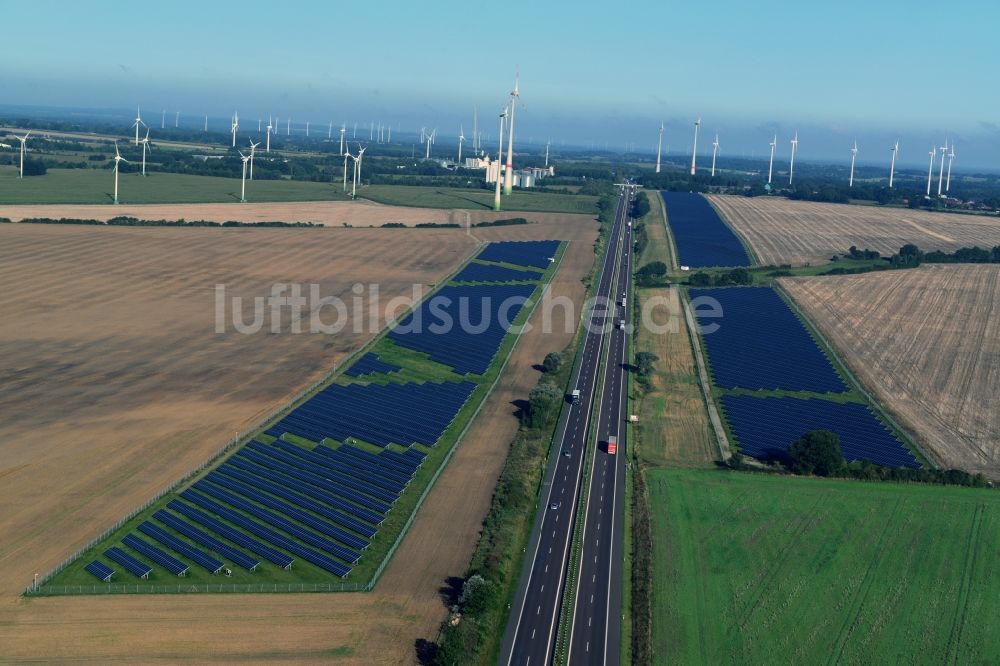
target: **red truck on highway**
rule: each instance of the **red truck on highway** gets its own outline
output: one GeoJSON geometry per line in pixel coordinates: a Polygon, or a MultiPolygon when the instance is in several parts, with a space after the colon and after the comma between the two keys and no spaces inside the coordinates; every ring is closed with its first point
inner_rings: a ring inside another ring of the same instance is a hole
{"type": "Polygon", "coordinates": [[[617,452],[617,436],[609,436],[607,446],[607,453],[610,455],[615,455],[617,452]]]}

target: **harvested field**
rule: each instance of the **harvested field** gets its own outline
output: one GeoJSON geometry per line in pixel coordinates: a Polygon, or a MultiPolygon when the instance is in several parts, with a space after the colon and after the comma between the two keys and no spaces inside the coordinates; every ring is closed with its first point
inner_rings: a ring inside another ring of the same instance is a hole
{"type": "MultiPolygon", "coordinates": [[[[515,216],[513,211],[496,212],[480,210],[436,209],[390,206],[363,200],[353,201],[328,201],[241,203],[141,204],[98,205],[57,204],[4,206],[2,215],[16,222],[26,218],[46,217],[55,219],[64,218],[96,219],[103,221],[119,216],[130,216],[145,220],[175,220],[181,218],[189,221],[202,220],[222,223],[227,221],[254,222],[276,221],[291,222],[312,222],[327,226],[378,227],[387,223],[400,223],[410,226],[422,223],[458,224],[463,226],[515,216]]],[[[525,215],[533,222],[558,222],[574,218],[583,220],[590,216],[535,212],[525,215]]]]}
{"type": "Polygon", "coordinates": [[[1000,479],[1000,331],[1000,265],[926,265],[918,269],[820,278],[781,278],[782,283],[877,400],[914,433],[924,449],[946,467],[955,467],[1000,479]]]}
{"type": "Polygon", "coordinates": [[[897,252],[902,245],[912,243],[924,250],[952,251],[961,247],[977,245],[989,248],[1000,244],[1000,218],[961,214],[933,213],[925,211],[867,206],[790,201],[783,198],[710,195],[709,199],[722,215],[749,244],[761,264],[797,264],[826,262],[834,254],[844,254],[852,244],[860,249],[870,248],[887,255],[897,252]]]}
{"type": "MultiPolygon", "coordinates": [[[[212,284],[225,282],[246,296],[273,282],[320,282],[326,294],[346,291],[353,282],[380,282],[384,300],[415,282],[435,282],[475,249],[475,240],[461,230],[227,229],[138,229],[17,225],[1,227],[0,274],[7,284],[21,285],[2,298],[8,312],[22,313],[0,325],[3,368],[2,412],[16,417],[2,424],[1,505],[14,508],[0,521],[0,657],[6,661],[46,657],[100,661],[215,660],[320,662],[336,658],[367,663],[399,663],[413,660],[416,639],[433,639],[445,611],[438,591],[448,576],[462,575],[517,421],[510,401],[524,396],[537,379],[531,366],[571,337],[534,330],[521,339],[502,380],[427,500],[399,551],[372,594],[142,597],[19,598],[34,571],[43,572],[218,448],[239,427],[261,416],[361,344],[363,336],[210,335],[213,322],[212,284]]],[[[551,290],[580,302],[584,292],[579,280],[592,266],[596,225],[586,216],[552,216],[541,224],[474,230],[480,239],[558,238],[572,241],[551,290]]],[[[194,219],[188,207],[155,216],[194,219]]],[[[73,217],[91,216],[75,206],[73,217]]]]}

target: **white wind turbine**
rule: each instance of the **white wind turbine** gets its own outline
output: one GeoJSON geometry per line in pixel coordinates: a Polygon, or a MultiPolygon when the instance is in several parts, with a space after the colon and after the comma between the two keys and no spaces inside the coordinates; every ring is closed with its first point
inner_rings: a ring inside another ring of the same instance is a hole
{"type": "Polygon", "coordinates": [[[932,147],[929,153],[930,159],[928,175],[926,193],[925,198],[929,199],[931,190],[932,174],[934,162],[936,154],[936,147],[932,145],[932,147]]]}
{"type": "Polygon", "coordinates": [[[661,158],[662,144],[664,129],[664,124],[661,120],[661,124],[659,128],[659,135],[657,149],[657,155],[655,171],[657,174],[661,172],[661,158]]]}
{"type": "Polygon", "coordinates": [[[161,111],[161,129],[165,129],[165,109],[164,109],[162,110],[161,111]]]}
{"type": "Polygon", "coordinates": [[[142,175],[146,177],[146,159],[147,151],[151,150],[151,146],[149,138],[149,129],[147,126],[145,137],[141,141],[142,146],[143,150],[142,155],[142,175]]]}
{"type": "Polygon", "coordinates": [[[547,140],[546,144],[546,148],[544,166],[547,169],[549,165],[549,158],[550,140],[547,140]]]}
{"type": "MultiPolygon", "coordinates": [[[[343,155],[347,155],[344,151],[344,144],[346,129],[346,123],[342,123],[340,130],[340,153],[343,155]]],[[[346,158],[345,160],[345,192],[346,190],[346,158]]]]}
{"type": "Polygon", "coordinates": [[[269,114],[269,121],[266,127],[266,135],[265,152],[269,154],[270,137],[273,129],[271,116],[269,114]]]}
{"type": "Polygon", "coordinates": [[[19,178],[23,179],[24,167],[25,151],[25,147],[26,141],[31,132],[29,129],[23,137],[16,137],[20,142],[20,163],[19,178]]]}
{"type": "Polygon", "coordinates": [[[943,196],[942,188],[943,184],[944,166],[946,155],[948,151],[948,142],[946,138],[945,144],[940,147],[940,165],[938,185],[938,198],[943,196]]]}
{"type": "Polygon", "coordinates": [[[700,118],[698,118],[694,124],[694,134],[690,175],[696,175],[696,160],[697,144],[700,125],[700,118]]]}
{"type": "Polygon", "coordinates": [[[359,152],[357,156],[351,156],[354,160],[354,178],[352,188],[352,199],[356,198],[356,190],[361,171],[363,157],[366,147],[362,147],[359,143],[359,152]]]}
{"type": "Polygon", "coordinates": [[[238,151],[242,161],[242,168],[241,191],[241,203],[246,203],[245,194],[245,188],[247,173],[247,165],[250,158],[242,153],[241,151],[238,151]]]}
{"type": "Polygon", "coordinates": [[[258,135],[262,130],[262,120],[259,116],[258,121],[258,135]]]}
{"type": "Polygon", "coordinates": [[[773,163],[776,147],[776,135],[774,135],[772,142],[769,143],[770,149],[770,156],[769,167],[768,184],[772,184],[773,167],[773,163]]]}
{"type": "Polygon", "coordinates": [[[135,132],[135,137],[134,141],[136,146],[138,146],[140,141],[139,138],[139,131],[140,125],[146,126],[146,124],[142,121],[139,107],[137,105],[137,116],[133,125],[135,132]]]}
{"type": "Polygon", "coordinates": [[[310,133],[310,121],[306,121],[305,133],[306,137],[309,137],[310,133]]]}
{"type": "Polygon", "coordinates": [[[473,135],[472,139],[473,143],[473,151],[474,155],[478,155],[479,148],[478,129],[477,107],[478,106],[474,105],[473,122],[473,135]]]}
{"type": "Polygon", "coordinates": [[[114,145],[115,145],[116,154],[114,158],[114,186],[113,203],[118,205],[118,179],[120,162],[127,162],[129,161],[121,157],[116,140],[114,145]]]}
{"type": "Polygon", "coordinates": [[[286,136],[290,136],[290,118],[289,116],[286,120],[286,136]]]}
{"type": "Polygon", "coordinates": [[[514,128],[515,110],[516,104],[519,97],[519,77],[516,77],[514,89],[510,93],[509,119],[508,122],[508,144],[506,166],[504,176],[504,195],[510,195],[512,191],[513,177],[513,166],[512,162],[513,152],[514,128]]]}
{"type": "Polygon", "coordinates": [[[797,130],[791,142],[791,156],[790,160],[789,181],[789,185],[792,184],[794,168],[794,161],[797,150],[798,141],[797,136],[797,130]]]}
{"type": "Polygon", "coordinates": [[[890,190],[893,186],[894,170],[894,166],[898,152],[899,148],[899,141],[897,140],[894,146],[890,150],[892,154],[891,157],[889,178],[889,182],[888,186],[890,190]]]}
{"type": "Polygon", "coordinates": [[[333,123],[334,122],[330,121],[328,127],[328,140],[332,138],[332,129],[333,123]]]}
{"type": "Polygon", "coordinates": [[[946,193],[950,191],[950,179],[951,175],[952,163],[956,155],[954,149],[954,143],[952,143],[951,146],[950,154],[948,155],[949,159],[947,175],[945,189],[946,193]]]}
{"type": "Polygon", "coordinates": [[[851,162],[849,182],[849,187],[853,187],[853,184],[856,158],[858,151],[856,139],[851,150],[851,162]]]}
{"type": "Polygon", "coordinates": [[[250,164],[249,173],[249,178],[252,182],[253,178],[253,166],[255,151],[256,147],[260,145],[260,142],[255,143],[250,141],[250,153],[249,166],[250,164]]]}
{"type": "Polygon", "coordinates": [[[430,155],[430,150],[435,138],[436,132],[436,127],[431,133],[427,135],[425,144],[426,148],[425,159],[429,159],[430,155]]]}
{"type": "Polygon", "coordinates": [[[715,176],[716,164],[716,160],[719,144],[718,134],[716,134],[715,139],[712,145],[713,145],[712,165],[711,170],[711,177],[714,178],[715,176]]]}
{"type": "Polygon", "coordinates": [[[500,126],[499,127],[499,139],[498,154],[496,164],[497,169],[496,176],[495,187],[494,210],[499,212],[501,208],[501,182],[502,178],[501,167],[503,155],[503,144],[505,123],[507,116],[507,108],[505,107],[499,117],[500,126]]]}
{"type": "Polygon", "coordinates": [[[236,141],[239,125],[238,112],[234,112],[234,114],[231,125],[232,143],[232,147],[236,147],[236,141]]]}
{"type": "Polygon", "coordinates": [[[458,139],[458,152],[457,163],[460,167],[461,163],[462,148],[465,139],[464,134],[464,127],[460,125],[460,133],[458,139]]]}
{"type": "Polygon", "coordinates": [[[342,149],[342,154],[344,158],[343,173],[343,192],[346,193],[347,191],[346,185],[347,179],[347,166],[348,158],[354,158],[350,155],[349,150],[345,152],[342,149]]]}

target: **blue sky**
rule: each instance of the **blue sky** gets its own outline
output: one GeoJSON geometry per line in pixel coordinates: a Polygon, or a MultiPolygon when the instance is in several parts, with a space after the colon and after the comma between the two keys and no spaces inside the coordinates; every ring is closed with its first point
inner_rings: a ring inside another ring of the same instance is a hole
{"type": "Polygon", "coordinates": [[[4,7],[5,24],[22,26],[5,32],[5,56],[0,64],[7,103],[127,109],[139,102],[152,113],[164,108],[194,115],[225,115],[238,108],[245,119],[269,113],[320,123],[376,119],[406,129],[437,126],[442,134],[457,134],[458,124],[471,125],[471,106],[478,104],[488,132],[518,69],[524,101],[518,138],[616,146],[631,142],[652,150],[660,118],[667,122],[666,142],[675,150],[688,150],[691,122],[700,114],[707,135],[719,131],[724,153],[764,152],[774,131],[787,152],[787,135],[798,128],[802,159],[845,155],[856,135],[861,163],[882,161],[897,135],[903,140],[902,161],[920,164],[930,145],[951,137],[959,147],[958,165],[1000,167],[1000,51],[994,40],[1000,20],[1000,3],[959,1],[717,2],[638,1],[617,3],[521,2],[344,3],[340,2],[173,2],[135,4],[98,1],[73,3],[38,0],[4,7]]]}

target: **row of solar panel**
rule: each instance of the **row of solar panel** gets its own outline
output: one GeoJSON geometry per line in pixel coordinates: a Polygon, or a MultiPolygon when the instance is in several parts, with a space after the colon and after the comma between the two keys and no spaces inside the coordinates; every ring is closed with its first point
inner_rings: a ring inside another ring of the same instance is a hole
{"type": "Polygon", "coordinates": [[[827,430],[839,435],[843,455],[848,461],[867,460],[879,465],[915,468],[920,466],[912,454],[889,429],[880,422],[867,406],[856,403],[837,403],[821,399],[775,398],[760,398],[743,395],[723,395],[721,400],[726,416],[742,452],[760,459],[786,458],[790,444],[811,430],[827,430]]]}
{"type": "Polygon", "coordinates": [[[521,266],[532,266],[545,269],[553,259],[560,244],[558,240],[546,240],[544,241],[506,241],[489,243],[476,257],[485,261],[503,262],[521,266]]]}
{"type": "Polygon", "coordinates": [[[346,370],[344,374],[351,377],[358,377],[371,374],[386,374],[399,371],[401,367],[384,362],[375,354],[370,352],[365,354],[357,360],[346,370]]]}
{"type": "Polygon", "coordinates": [[[426,353],[434,360],[451,367],[459,374],[483,374],[489,368],[507,332],[535,289],[534,285],[494,285],[446,286],[397,324],[388,337],[401,346],[426,353]]]}
{"type": "Polygon", "coordinates": [[[339,441],[355,438],[379,446],[386,446],[391,443],[407,446],[418,442],[432,447],[437,441],[476,388],[476,383],[464,382],[436,382],[376,385],[330,385],[300,406],[267,431],[270,436],[279,437],[287,431],[317,442],[327,438],[339,441]]]}
{"type": "Polygon", "coordinates": [[[451,280],[455,282],[484,282],[499,283],[538,280],[542,277],[543,273],[531,270],[518,270],[503,266],[477,263],[470,263],[451,280]]]}
{"type": "Polygon", "coordinates": [[[714,382],[720,388],[775,389],[841,393],[849,389],[812,338],[803,324],[774,290],[768,287],[739,288],[694,289],[690,291],[695,311],[702,329],[714,382]]]}
{"type": "Polygon", "coordinates": [[[694,268],[734,266],[750,266],[751,262],[744,247],[731,229],[727,226],[707,200],[699,194],[686,192],[663,192],[662,196],[665,203],[668,221],[678,249],[680,264],[694,268]]]}

